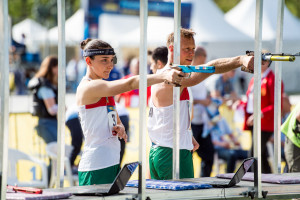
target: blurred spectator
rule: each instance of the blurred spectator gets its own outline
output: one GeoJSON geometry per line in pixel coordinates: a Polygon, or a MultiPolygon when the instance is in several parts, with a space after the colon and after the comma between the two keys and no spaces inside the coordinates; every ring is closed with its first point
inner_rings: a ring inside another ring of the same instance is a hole
{"type": "MultiPolygon", "coordinates": [[[[118,102],[122,104],[122,102],[125,107],[138,107],[139,105],[139,91],[138,89],[134,89],[136,90],[129,91],[116,96],[115,97],[116,102],[118,102]]],[[[139,75],[139,62],[138,58],[135,58],[131,60],[130,65],[130,74],[128,75],[123,77],[123,79],[126,79],[133,76],[138,75],[139,75]]],[[[151,95],[151,87],[147,87],[147,102],[148,102],[151,95]]]]}
{"type": "MultiPolygon", "coordinates": [[[[57,141],[57,122],[58,100],[58,92],[57,88],[58,84],[58,61],[57,57],[53,56],[47,56],[43,61],[38,72],[35,75],[28,83],[28,88],[33,91],[33,110],[32,115],[38,117],[38,126],[36,127],[38,135],[44,140],[46,144],[57,141]]],[[[48,179],[50,182],[51,171],[51,159],[48,168],[48,179]]]]}
{"type": "Polygon", "coordinates": [[[122,66],[123,71],[123,75],[126,76],[130,74],[130,66],[131,60],[135,57],[133,56],[129,56],[125,59],[124,63],[125,63],[123,67],[122,66]]]}
{"type": "Polygon", "coordinates": [[[288,168],[288,172],[291,173],[296,172],[300,172],[300,138],[300,103],[298,103],[292,111],[290,115],[288,117],[285,122],[281,127],[281,131],[286,135],[285,148],[284,146],[285,157],[287,162],[288,168]]]}
{"type": "Polygon", "coordinates": [[[70,92],[75,93],[78,85],[82,78],[85,74],[86,68],[85,61],[81,59],[80,59],[76,56],[68,62],[66,69],[66,73],[67,91],[70,92]]]}
{"type": "MultiPolygon", "coordinates": [[[[207,124],[209,120],[206,110],[206,106],[208,106],[211,101],[206,89],[204,81],[192,87],[191,88],[193,99],[193,117],[191,122],[191,126],[194,138],[198,142],[200,146],[196,151],[199,157],[201,157],[201,172],[200,177],[210,177],[212,169],[214,156],[214,147],[211,139],[211,135],[209,133],[204,135],[204,128],[207,124]]],[[[193,60],[192,65],[200,65],[206,63],[206,59],[207,55],[205,49],[202,47],[197,47],[195,50],[195,55],[193,60]]]]}
{"type": "Polygon", "coordinates": [[[24,53],[25,55],[26,46],[20,43],[18,43],[14,41],[12,41],[12,45],[9,51],[10,57],[10,62],[9,60],[10,68],[10,72],[13,78],[13,87],[11,91],[14,91],[18,95],[23,95],[27,94],[26,84],[26,80],[25,73],[26,73],[25,69],[21,64],[21,57],[24,53]]]}
{"type": "Polygon", "coordinates": [[[154,74],[155,74],[157,70],[162,68],[167,64],[168,54],[168,48],[165,46],[159,46],[161,47],[157,47],[153,52],[150,53],[150,52],[147,53],[151,55],[150,63],[150,68],[153,73],[154,74]]]}
{"type": "MultiPolygon", "coordinates": [[[[261,81],[261,122],[261,152],[262,160],[261,158],[262,173],[271,173],[271,169],[268,160],[267,142],[269,141],[273,134],[274,130],[274,96],[275,78],[274,74],[269,66],[271,65],[271,61],[261,61],[261,74],[262,72],[261,81]]],[[[248,89],[246,94],[247,100],[245,107],[245,113],[244,130],[250,130],[253,138],[254,104],[254,78],[252,78],[249,84],[248,89]]],[[[253,157],[253,141],[252,143],[252,147],[250,152],[250,156],[253,157]]],[[[269,51],[263,50],[262,53],[266,53],[269,51]]],[[[284,90],[282,82],[282,95],[284,90]]]]}
{"type": "Polygon", "coordinates": [[[44,60],[41,65],[40,69],[30,81],[28,85],[28,88],[33,91],[33,115],[39,117],[38,126],[38,133],[40,137],[42,137],[47,144],[54,141],[57,141],[57,118],[56,118],[58,107],[57,95],[58,77],[58,61],[57,57],[51,56],[47,56],[44,60]]]}
{"type": "Polygon", "coordinates": [[[67,107],[66,116],[66,124],[70,131],[71,137],[72,139],[71,144],[73,147],[72,153],[71,154],[70,161],[72,168],[73,175],[78,173],[78,166],[76,166],[74,162],[75,162],[76,157],[79,155],[83,141],[83,134],[81,126],[79,119],[78,110],[78,106],[75,104],[74,104],[67,107]]]}
{"type": "Polygon", "coordinates": [[[210,131],[212,135],[213,141],[214,146],[219,158],[223,159],[227,164],[227,168],[226,173],[233,173],[235,169],[236,163],[236,161],[246,159],[248,154],[248,151],[242,150],[239,142],[235,136],[233,135],[232,131],[224,118],[220,117],[218,121],[212,121],[211,124],[210,131]],[[226,135],[229,136],[229,142],[225,137],[226,135]]]}
{"type": "Polygon", "coordinates": [[[14,79],[15,89],[15,93],[18,95],[23,95],[27,94],[26,81],[25,73],[26,73],[24,69],[20,67],[19,67],[15,69],[13,73],[14,73],[14,79]]]}
{"type": "Polygon", "coordinates": [[[214,98],[221,98],[223,102],[224,103],[230,107],[234,102],[234,101],[238,100],[238,96],[234,89],[234,86],[233,79],[235,75],[235,70],[231,70],[220,75],[218,79],[216,81],[214,85],[213,91],[211,92],[211,96],[214,98]]]}

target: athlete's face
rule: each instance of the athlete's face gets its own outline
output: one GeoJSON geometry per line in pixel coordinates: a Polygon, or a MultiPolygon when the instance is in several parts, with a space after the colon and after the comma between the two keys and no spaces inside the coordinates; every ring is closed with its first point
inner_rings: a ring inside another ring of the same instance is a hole
{"type": "Polygon", "coordinates": [[[114,56],[115,55],[96,55],[98,56],[94,56],[94,60],[89,57],[86,58],[87,65],[88,63],[89,65],[91,70],[93,74],[97,76],[97,78],[105,79],[109,78],[109,75],[114,66],[113,62],[114,56]]]}
{"type": "Polygon", "coordinates": [[[180,64],[183,65],[191,65],[192,62],[194,57],[195,51],[195,42],[193,38],[189,38],[181,37],[180,57],[180,64]]]}

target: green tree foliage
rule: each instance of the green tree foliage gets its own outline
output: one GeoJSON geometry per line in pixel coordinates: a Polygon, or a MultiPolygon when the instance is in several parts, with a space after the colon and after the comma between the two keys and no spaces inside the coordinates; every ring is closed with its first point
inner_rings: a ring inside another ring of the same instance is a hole
{"type": "Polygon", "coordinates": [[[285,0],[285,3],[287,7],[291,12],[293,14],[299,18],[300,18],[300,0],[285,0]]]}
{"type": "MultiPolygon", "coordinates": [[[[26,18],[31,18],[49,28],[57,25],[57,0],[9,0],[8,3],[9,10],[9,14],[12,19],[12,24],[18,23],[26,18]]],[[[220,8],[225,14],[228,11],[240,2],[240,0],[213,0],[220,8]]],[[[66,18],[70,17],[76,10],[80,8],[80,0],[65,0],[66,10],[66,18]]],[[[300,0],[285,0],[286,5],[290,12],[299,18],[300,18],[300,0]]],[[[274,0],[274,3],[277,3],[277,1],[274,0]]]]}
{"type": "Polygon", "coordinates": [[[241,1],[239,0],[214,0],[214,1],[223,12],[225,13],[235,6],[241,1]]]}
{"type": "MultiPolygon", "coordinates": [[[[30,18],[49,28],[50,28],[57,25],[57,0],[9,0],[8,2],[9,12],[10,17],[11,16],[12,20],[12,24],[15,24],[27,18],[30,18]]],[[[65,0],[66,11],[66,18],[70,17],[75,12],[80,8],[80,0],[65,0]]]]}

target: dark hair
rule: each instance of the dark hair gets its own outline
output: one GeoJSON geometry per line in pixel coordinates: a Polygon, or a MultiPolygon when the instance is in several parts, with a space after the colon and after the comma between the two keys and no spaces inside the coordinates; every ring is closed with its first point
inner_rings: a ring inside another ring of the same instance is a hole
{"type": "Polygon", "coordinates": [[[42,77],[46,78],[47,80],[51,81],[51,83],[55,84],[58,82],[54,80],[53,81],[53,77],[52,68],[57,67],[58,67],[58,58],[55,56],[49,56],[45,58],[41,64],[39,71],[36,73],[35,77],[39,78],[42,77]]]}
{"type": "Polygon", "coordinates": [[[152,53],[152,58],[155,62],[156,64],[159,59],[164,65],[166,65],[168,58],[168,48],[165,46],[162,46],[158,47],[155,49],[154,50],[152,53]]]}
{"type": "MultiPolygon", "coordinates": [[[[81,49],[83,50],[92,49],[105,49],[112,48],[112,46],[106,42],[102,40],[98,39],[94,39],[88,38],[87,39],[82,41],[80,45],[81,45],[81,49]]],[[[88,56],[92,59],[94,59],[94,56],[88,56]]]]}
{"type": "MultiPolygon", "coordinates": [[[[192,29],[188,29],[182,28],[180,30],[180,35],[184,37],[185,38],[194,39],[194,35],[196,34],[192,29]]],[[[174,32],[173,32],[170,34],[169,35],[167,39],[167,47],[171,46],[170,45],[174,43],[174,32]]]]}

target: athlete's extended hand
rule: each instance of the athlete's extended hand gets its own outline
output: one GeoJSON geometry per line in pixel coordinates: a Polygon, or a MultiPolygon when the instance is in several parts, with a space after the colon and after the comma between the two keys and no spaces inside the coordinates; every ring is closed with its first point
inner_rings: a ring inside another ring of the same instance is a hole
{"type": "Polygon", "coordinates": [[[185,75],[186,74],[178,70],[174,69],[169,69],[171,70],[166,70],[164,73],[165,79],[165,83],[171,83],[176,85],[180,85],[180,84],[182,80],[185,75]]]}
{"type": "Polygon", "coordinates": [[[194,139],[196,138],[192,137],[193,151],[193,152],[197,150],[199,147],[199,143],[194,139]]]}
{"type": "Polygon", "coordinates": [[[127,134],[126,134],[124,126],[121,124],[117,124],[117,125],[113,127],[113,131],[117,134],[120,139],[121,139],[123,138],[126,143],[127,141],[127,134]]]}
{"type": "Polygon", "coordinates": [[[244,55],[246,56],[241,56],[240,58],[243,66],[242,67],[242,71],[244,71],[252,73],[254,72],[254,56],[250,56],[244,55]]]}

